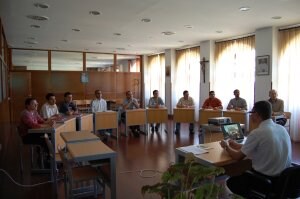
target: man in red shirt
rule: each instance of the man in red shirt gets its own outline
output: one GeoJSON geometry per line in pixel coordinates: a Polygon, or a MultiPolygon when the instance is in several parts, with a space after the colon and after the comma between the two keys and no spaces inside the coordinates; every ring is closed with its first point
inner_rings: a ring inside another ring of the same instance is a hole
{"type": "Polygon", "coordinates": [[[219,99],[215,97],[215,93],[214,91],[210,91],[209,94],[209,98],[207,98],[203,104],[202,108],[207,109],[215,109],[215,110],[219,109],[223,109],[222,103],[220,99],[219,101],[219,99]]]}

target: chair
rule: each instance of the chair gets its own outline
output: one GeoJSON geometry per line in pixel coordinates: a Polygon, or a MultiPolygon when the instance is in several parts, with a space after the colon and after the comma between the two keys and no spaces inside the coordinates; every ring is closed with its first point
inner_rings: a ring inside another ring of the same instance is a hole
{"type": "Polygon", "coordinates": [[[288,129],[288,132],[290,136],[290,129],[291,125],[290,121],[291,117],[291,112],[284,112],[284,114],[287,120],[286,124],[283,126],[288,129]]]}
{"type": "Polygon", "coordinates": [[[251,180],[255,180],[256,184],[252,187],[251,194],[251,198],[268,199],[277,199],[296,198],[300,197],[300,165],[292,164],[294,165],[290,167],[285,169],[280,175],[278,182],[276,184],[272,184],[270,180],[268,178],[257,173],[251,172],[252,171],[247,172],[247,174],[251,180]]]}
{"type": "Polygon", "coordinates": [[[58,194],[57,193],[57,164],[62,163],[62,161],[60,155],[55,153],[55,149],[54,151],[55,145],[54,147],[48,136],[49,135],[45,133],[44,135],[45,141],[47,145],[49,152],[50,159],[51,173],[51,179],[54,183],[54,193],[58,194]]]}
{"type": "Polygon", "coordinates": [[[19,149],[20,163],[20,173],[23,174],[24,167],[23,162],[23,153],[24,145],[31,145],[30,146],[30,156],[31,162],[32,172],[36,171],[38,169],[33,169],[34,161],[34,149],[35,147],[39,148],[39,152],[40,152],[39,156],[41,157],[40,161],[41,161],[40,163],[43,169],[44,167],[44,161],[42,157],[43,157],[43,152],[42,148],[38,145],[24,144],[23,141],[23,140],[19,133],[20,131],[20,126],[17,126],[16,129],[16,135],[19,149]]]}
{"type": "Polygon", "coordinates": [[[88,187],[79,187],[81,188],[79,193],[75,185],[80,183],[80,185],[84,185],[83,181],[84,182],[88,182],[92,180],[93,182],[94,192],[94,196],[96,199],[98,191],[97,188],[98,187],[97,182],[101,185],[103,189],[103,194],[105,190],[103,187],[103,183],[99,178],[99,174],[96,168],[94,168],[89,165],[83,166],[73,167],[74,163],[71,159],[67,157],[67,154],[63,149],[59,148],[58,150],[60,155],[63,162],[64,174],[65,194],[66,198],[72,198],[75,196],[80,196],[88,194],[90,194],[90,191],[88,190],[85,192],[80,192],[86,189],[83,189],[88,187]]]}

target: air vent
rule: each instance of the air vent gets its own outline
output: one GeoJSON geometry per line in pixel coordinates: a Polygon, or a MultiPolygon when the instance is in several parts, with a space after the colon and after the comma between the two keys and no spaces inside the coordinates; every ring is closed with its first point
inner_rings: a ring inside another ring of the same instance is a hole
{"type": "Polygon", "coordinates": [[[40,28],[40,26],[38,25],[30,25],[31,28],[40,28]]]}
{"type": "Polygon", "coordinates": [[[123,34],[119,33],[114,33],[113,35],[117,36],[121,36],[123,34]]]}
{"type": "Polygon", "coordinates": [[[89,14],[92,15],[96,15],[94,16],[101,15],[101,12],[97,11],[90,11],[89,14]]]}
{"type": "Polygon", "coordinates": [[[44,3],[34,3],[34,6],[38,8],[46,9],[49,8],[49,5],[48,5],[44,3]]]}
{"type": "Polygon", "coordinates": [[[72,30],[76,32],[79,32],[81,30],[79,29],[73,28],[72,30]]]}
{"type": "Polygon", "coordinates": [[[163,32],[162,33],[162,34],[170,36],[169,35],[177,34],[175,32],[169,31],[165,31],[163,32]]]}
{"type": "Polygon", "coordinates": [[[149,18],[144,18],[140,20],[143,21],[141,22],[147,23],[151,22],[151,19],[149,18]]]}
{"type": "Polygon", "coordinates": [[[39,43],[36,41],[24,41],[24,43],[33,45],[39,43]]]}
{"type": "Polygon", "coordinates": [[[28,15],[27,18],[39,21],[44,21],[49,20],[49,18],[45,16],[32,15],[28,15]]]}

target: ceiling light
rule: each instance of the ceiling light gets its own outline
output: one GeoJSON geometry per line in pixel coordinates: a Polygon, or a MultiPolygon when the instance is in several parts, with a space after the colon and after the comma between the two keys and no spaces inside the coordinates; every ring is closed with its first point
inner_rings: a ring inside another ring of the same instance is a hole
{"type": "Polygon", "coordinates": [[[49,17],[44,16],[32,15],[27,15],[27,18],[40,21],[44,21],[49,20],[49,17]]]}
{"type": "Polygon", "coordinates": [[[24,41],[24,43],[29,44],[37,44],[39,42],[35,41],[24,41]]]}
{"type": "Polygon", "coordinates": [[[113,35],[117,36],[121,36],[123,34],[119,33],[114,33],[113,35]]]}
{"type": "Polygon", "coordinates": [[[242,11],[249,11],[250,9],[250,7],[244,6],[245,7],[240,7],[239,10],[242,11]]]}
{"type": "Polygon", "coordinates": [[[36,40],[35,39],[34,37],[28,37],[28,39],[32,40],[36,40]]]}
{"type": "Polygon", "coordinates": [[[65,39],[64,39],[60,41],[67,42],[69,41],[65,39]]]}
{"type": "Polygon", "coordinates": [[[102,14],[98,11],[90,11],[89,14],[92,15],[96,15],[94,16],[99,15],[100,15],[102,14]]]}
{"type": "Polygon", "coordinates": [[[31,28],[40,28],[40,26],[38,25],[30,25],[31,28]]]}
{"type": "Polygon", "coordinates": [[[220,30],[217,30],[216,33],[222,33],[224,31],[220,30]]]}
{"type": "Polygon", "coordinates": [[[42,8],[45,9],[49,8],[49,5],[44,3],[34,3],[34,6],[38,8],[42,8]]]}
{"type": "Polygon", "coordinates": [[[141,22],[147,23],[151,22],[151,19],[149,18],[144,18],[140,20],[143,21],[141,22]]]}
{"type": "Polygon", "coordinates": [[[72,30],[76,32],[79,32],[81,30],[79,29],[73,28],[72,30]]]}
{"type": "Polygon", "coordinates": [[[280,16],[275,16],[271,18],[277,20],[283,18],[280,16]]]}
{"type": "Polygon", "coordinates": [[[190,29],[194,27],[191,25],[184,25],[184,27],[190,29]]]}
{"type": "Polygon", "coordinates": [[[100,45],[102,44],[102,42],[98,42],[95,44],[100,45]]]}
{"type": "Polygon", "coordinates": [[[162,33],[162,34],[170,36],[169,35],[177,34],[175,32],[169,31],[165,31],[163,32],[162,33]]]}

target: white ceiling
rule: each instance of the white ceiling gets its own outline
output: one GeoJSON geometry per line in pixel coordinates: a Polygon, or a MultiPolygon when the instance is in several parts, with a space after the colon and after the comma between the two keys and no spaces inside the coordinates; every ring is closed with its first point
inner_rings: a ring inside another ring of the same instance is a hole
{"type": "Polygon", "coordinates": [[[129,54],[148,54],[160,52],[170,48],[179,48],[198,45],[201,41],[210,40],[219,40],[254,33],[256,29],[272,26],[279,27],[300,24],[300,0],[40,0],[0,0],[0,13],[8,43],[12,47],[21,48],[50,49],[129,54]],[[50,17],[48,21],[37,21],[27,18],[27,15],[37,15],[50,17]],[[49,9],[44,9],[33,6],[36,2],[49,4],[49,9]],[[165,31],[177,32],[169,37],[161,33],[165,31]],[[102,12],[99,16],[90,15],[89,11],[96,11],[102,12]],[[250,7],[250,11],[244,12],[238,10],[244,6],[250,7]],[[144,18],[150,18],[151,22],[147,23],[140,21],[144,18]],[[29,27],[32,25],[39,25],[40,29],[29,27]],[[281,19],[271,19],[279,15],[281,19]],[[121,36],[115,36],[114,33],[121,33],[121,36]],[[81,30],[78,32],[73,31],[73,28],[81,30]],[[187,24],[193,28],[186,28],[187,24]],[[101,42],[100,46],[97,42],[101,42]],[[222,33],[215,32],[222,31],[222,33]]]}

